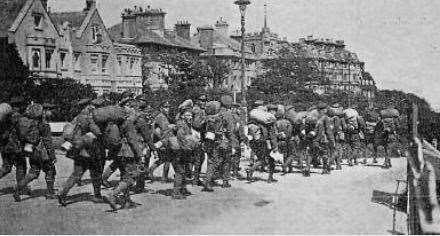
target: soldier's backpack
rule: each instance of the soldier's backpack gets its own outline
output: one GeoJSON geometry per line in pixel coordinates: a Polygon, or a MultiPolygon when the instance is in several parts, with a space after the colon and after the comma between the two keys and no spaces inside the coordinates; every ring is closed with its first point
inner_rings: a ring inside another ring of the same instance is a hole
{"type": "Polygon", "coordinates": [[[359,126],[358,117],[351,117],[353,118],[346,119],[346,132],[350,134],[355,134],[359,132],[359,126]]]}
{"type": "Polygon", "coordinates": [[[384,126],[384,131],[391,133],[391,132],[395,132],[396,130],[396,126],[394,118],[384,118],[383,120],[382,118],[383,128],[384,126]]]}
{"type": "Polygon", "coordinates": [[[276,128],[279,134],[281,134],[281,136],[279,136],[279,138],[284,139],[290,138],[292,134],[290,133],[289,132],[289,131],[291,132],[292,126],[288,119],[281,119],[279,121],[278,119],[275,123],[276,128]],[[289,129],[290,127],[290,130],[289,129]]]}
{"type": "Polygon", "coordinates": [[[17,131],[18,137],[21,141],[28,143],[37,145],[39,143],[37,143],[39,139],[39,131],[38,122],[39,121],[23,116],[18,119],[17,131]]]}
{"type": "Polygon", "coordinates": [[[366,126],[365,133],[369,135],[373,135],[375,132],[376,127],[376,123],[374,122],[366,122],[366,126]]]}
{"type": "Polygon", "coordinates": [[[93,110],[93,118],[96,123],[101,123],[99,124],[105,123],[112,122],[116,124],[120,124],[121,123],[125,120],[127,116],[127,112],[123,107],[115,106],[109,106],[105,107],[99,108],[93,110]]]}

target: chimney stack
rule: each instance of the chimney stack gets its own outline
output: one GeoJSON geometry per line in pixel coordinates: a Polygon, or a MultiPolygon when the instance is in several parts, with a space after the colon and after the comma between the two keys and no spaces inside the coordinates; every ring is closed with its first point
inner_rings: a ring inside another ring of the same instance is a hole
{"type": "Polygon", "coordinates": [[[131,10],[126,8],[122,14],[122,38],[127,39],[132,39],[136,37],[137,35],[136,21],[136,17],[135,13],[131,10]]]}
{"type": "Polygon", "coordinates": [[[85,6],[84,11],[88,11],[91,10],[91,9],[96,7],[96,0],[86,0],[86,8],[85,6]]]}
{"type": "Polygon", "coordinates": [[[208,54],[213,54],[214,35],[214,28],[211,26],[202,26],[204,27],[200,27],[197,29],[199,34],[199,42],[200,46],[206,50],[208,54]]]}
{"type": "Polygon", "coordinates": [[[229,25],[221,16],[220,19],[216,22],[215,27],[216,31],[220,34],[225,37],[228,37],[229,33],[229,25]]]}
{"type": "Polygon", "coordinates": [[[187,21],[180,21],[175,24],[175,30],[178,36],[185,39],[189,41],[191,40],[190,30],[191,28],[191,24],[187,21]]]}

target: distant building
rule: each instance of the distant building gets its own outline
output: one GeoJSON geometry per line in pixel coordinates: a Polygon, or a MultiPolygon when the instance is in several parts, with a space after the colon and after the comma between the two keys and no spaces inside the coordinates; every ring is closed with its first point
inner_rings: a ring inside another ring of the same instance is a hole
{"type": "MultiPolygon", "coordinates": [[[[241,43],[229,37],[229,25],[222,17],[215,23],[215,28],[211,26],[203,26],[197,28],[197,33],[192,38],[192,42],[198,45],[207,51],[199,56],[203,58],[214,58],[222,61],[231,68],[230,74],[223,85],[224,88],[237,92],[241,92],[242,88],[241,73],[241,43]]],[[[245,50],[246,64],[245,78],[246,80],[245,84],[249,86],[253,78],[256,78],[256,71],[257,61],[253,53],[246,46],[245,50]]]]}
{"type": "Polygon", "coordinates": [[[50,16],[56,24],[60,33],[63,35],[63,45],[67,45],[68,50],[60,51],[60,61],[62,76],[76,79],[82,83],[91,85],[99,95],[100,94],[111,92],[121,92],[129,90],[137,94],[142,93],[141,55],[140,50],[130,45],[117,43],[113,43],[111,38],[96,7],[96,0],[86,0],[85,8],[81,11],[63,12],[51,12],[50,16]]]}
{"type": "Polygon", "coordinates": [[[122,22],[111,27],[109,31],[114,41],[120,43],[133,45],[141,50],[142,58],[142,63],[143,85],[148,86],[154,90],[161,88],[168,88],[164,78],[168,76],[169,67],[165,66],[162,60],[162,55],[177,53],[186,53],[197,56],[206,50],[198,46],[191,43],[190,36],[190,31],[191,25],[186,22],[180,22],[176,24],[174,30],[165,29],[165,17],[166,13],[161,9],[154,9],[148,6],[144,9],[135,5],[134,9],[124,9],[121,16],[122,22]]]}
{"type": "Polygon", "coordinates": [[[346,49],[346,46],[343,40],[321,39],[313,38],[313,36],[309,36],[306,38],[301,38],[298,43],[293,43],[294,48],[299,49],[300,55],[308,59],[311,59],[317,64],[322,80],[317,82],[310,82],[307,87],[318,93],[328,93],[334,91],[350,91],[356,94],[361,94],[370,98],[374,97],[376,89],[375,83],[372,79],[363,78],[364,68],[365,63],[359,60],[357,54],[346,49]]]}
{"type": "Polygon", "coordinates": [[[61,65],[59,52],[68,50],[66,45],[62,42],[60,33],[47,13],[47,0],[3,0],[0,4],[0,39],[8,40],[8,43],[15,45],[24,64],[29,67],[30,72],[35,76],[50,77],[52,78],[61,77],[61,65]]]}

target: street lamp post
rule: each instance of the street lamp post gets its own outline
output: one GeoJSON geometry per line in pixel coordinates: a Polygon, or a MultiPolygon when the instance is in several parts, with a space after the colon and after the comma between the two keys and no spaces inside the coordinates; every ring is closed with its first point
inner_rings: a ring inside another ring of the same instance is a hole
{"type": "Polygon", "coordinates": [[[239,6],[239,8],[241,16],[241,80],[242,86],[241,90],[242,94],[242,102],[243,104],[247,104],[246,97],[247,93],[247,89],[245,73],[246,68],[245,67],[245,44],[244,40],[245,34],[245,14],[247,6],[251,3],[250,0],[237,0],[233,3],[239,6]]]}

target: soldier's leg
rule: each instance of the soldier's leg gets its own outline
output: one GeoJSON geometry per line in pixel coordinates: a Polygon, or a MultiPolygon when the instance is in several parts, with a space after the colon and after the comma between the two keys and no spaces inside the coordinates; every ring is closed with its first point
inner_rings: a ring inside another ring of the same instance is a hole
{"type": "Polygon", "coordinates": [[[66,206],[65,198],[70,190],[77,182],[83,175],[87,169],[86,161],[82,160],[78,159],[79,160],[74,160],[74,166],[72,174],[71,174],[67,180],[63,185],[57,196],[59,202],[61,206],[66,206]]]}
{"type": "Polygon", "coordinates": [[[41,162],[32,160],[30,160],[30,165],[31,167],[29,171],[26,175],[21,181],[17,183],[16,191],[15,191],[13,196],[16,202],[17,200],[17,202],[21,201],[20,197],[20,193],[21,195],[23,189],[31,182],[39,177],[40,172],[42,168],[41,162]]]}
{"type": "Polygon", "coordinates": [[[200,175],[202,166],[204,159],[204,153],[202,149],[202,147],[194,152],[195,158],[194,156],[195,160],[193,174],[193,179],[192,184],[195,185],[199,185],[199,186],[203,185],[200,179],[200,175]]]}
{"type": "Polygon", "coordinates": [[[185,153],[183,152],[175,152],[173,156],[172,164],[175,172],[174,184],[172,198],[175,199],[182,199],[186,198],[186,196],[182,194],[182,189],[185,188],[185,173],[186,175],[185,168],[185,164],[186,164],[183,160],[185,153]]]}
{"type": "Polygon", "coordinates": [[[123,205],[124,207],[127,202],[131,202],[129,195],[129,190],[135,183],[135,181],[139,174],[136,163],[135,163],[133,158],[125,158],[124,165],[124,173],[121,179],[116,188],[113,189],[108,195],[104,196],[103,197],[104,201],[108,203],[112,209],[113,210],[117,210],[116,200],[117,196],[123,194],[125,198],[123,205]]]}
{"type": "Polygon", "coordinates": [[[304,157],[306,165],[304,171],[303,170],[303,174],[305,177],[309,177],[310,175],[311,166],[312,158],[312,149],[309,147],[308,147],[304,149],[303,154],[302,156],[304,157]]]}
{"type": "Polygon", "coordinates": [[[204,181],[204,187],[201,191],[212,192],[213,190],[211,186],[211,183],[214,177],[214,176],[219,164],[218,163],[218,156],[217,149],[218,148],[210,147],[206,149],[208,157],[207,162],[207,172],[204,181]]]}
{"type": "Polygon", "coordinates": [[[103,172],[102,177],[102,183],[104,187],[109,188],[111,187],[111,185],[109,181],[109,179],[114,172],[120,167],[120,162],[119,164],[118,159],[114,159],[109,166],[106,167],[103,172]]]}
{"type": "Polygon", "coordinates": [[[330,174],[331,170],[330,163],[329,164],[330,156],[331,152],[329,147],[325,144],[321,145],[320,146],[320,150],[319,152],[322,158],[323,166],[322,174],[330,174]]]}
{"type": "Polygon", "coordinates": [[[269,170],[268,183],[278,182],[277,181],[274,177],[273,177],[275,169],[275,162],[274,158],[270,157],[267,160],[269,170]]]}
{"type": "Polygon", "coordinates": [[[101,160],[97,159],[92,159],[91,161],[90,159],[88,165],[90,174],[92,181],[93,188],[94,194],[94,199],[92,200],[98,200],[102,199],[101,192],[102,177],[101,160]]]}
{"type": "Polygon", "coordinates": [[[343,152],[342,148],[343,148],[341,143],[339,142],[337,142],[335,148],[335,154],[334,159],[335,157],[336,170],[340,170],[342,169],[341,165],[343,152]]]}
{"type": "Polygon", "coordinates": [[[13,163],[14,165],[13,155],[12,155],[8,153],[1,153],[2,161],[2,165],[0,168],[0,179],[7,175],[8,174],[12,171],[13,163]]]}
{"type": "Polygon", "coordinates": [[[46,198],[47,199],[55,199],[55,192],[54,188],[56,173],[56,168],[53,162],[49,161],[51,162],[44,162],[43,165],[43,170],[45,174],[45,179],[47,187],[46,198]]]}
{"type": "Polygon", "coordinates": [[[228,188],[232,186],[229,183],[230,176],[232,163],[231,155],[232,153],[231,149],[220,149],[219,152],[222,158],[223,176],[223,182],[222,187],[224,188],[228,188]]]}
{"type": "Polygon", "coordinates": [[[16,179],[17,183],[24,179],[27,171],[27,162],[25,157],[21,155],[17,154],[14,154],[14,164],[16,168],[16,179]]]}

